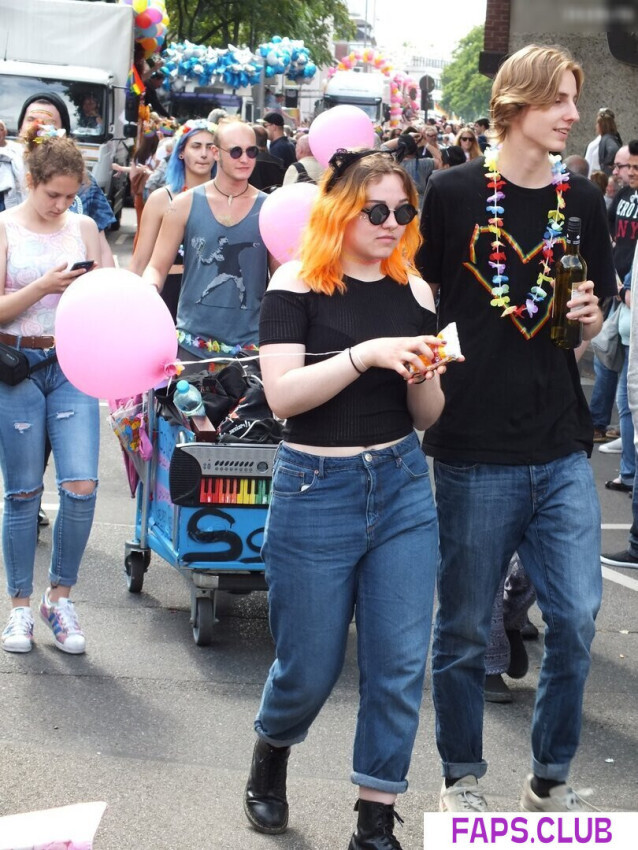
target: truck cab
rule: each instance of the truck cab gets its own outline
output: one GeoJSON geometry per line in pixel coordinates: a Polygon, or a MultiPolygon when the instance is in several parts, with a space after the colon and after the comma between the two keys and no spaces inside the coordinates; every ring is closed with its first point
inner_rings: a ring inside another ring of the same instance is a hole
{"type": "Polygon", "coordinates": [[[0,117],[6,124],[9,136],[17,136],[19,114],[26,99],[36,93],[50,91],[58,95],[67,105],[71,124],[71,134],[81,149],[87,166],[108,198],[118,220],[123,205],[126,188],[126,177],[113,173],[112,163],[127,164],[129,156],[125,130],[125,87],[133,56],[133,12],[130,6],[101,3],[86,3],[68,0],[0,0],[0,117]]]}
{"type": "Polygon", "coordinates": [[[338,71],[331,77],[326,86],[322,104],[323,110],[339,105],[346,104],[354,105],[362,109],[370,118],[373,123],[381,124],[384,120],[384,99],[385,78],[381,73],[377,72],[364,73],[351,70],[338,71]]]}

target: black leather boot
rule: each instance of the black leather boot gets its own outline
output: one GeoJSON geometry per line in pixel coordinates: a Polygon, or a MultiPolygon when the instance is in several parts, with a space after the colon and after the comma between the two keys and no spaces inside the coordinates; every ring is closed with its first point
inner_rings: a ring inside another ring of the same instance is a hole
{"type": "Polygon", "coordinates": [[[386,804],[359,799],[354,807],[358,814],[357,828],[350,841],[349,850],[402,850],[400,843],[393,833],[394,819],[403,825],[403,821],[395,811],[393,805],[386,804]]]}
{"type": "Polygon", "coordinates": [[[244,810],[248,819],[253,827],[260,832],[270,834],[279,834],[286,830],[288,822],[288,805],[286,797],[286,785],[287,763],[291,747],[274,747],[258,737],[254,750],[250,773],[246,788],[244,800],[244,810]]]}

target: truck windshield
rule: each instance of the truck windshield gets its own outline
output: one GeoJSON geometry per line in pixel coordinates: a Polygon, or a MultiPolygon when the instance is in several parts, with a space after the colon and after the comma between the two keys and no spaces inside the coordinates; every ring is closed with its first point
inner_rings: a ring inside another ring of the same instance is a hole
{"type": "Polygon", "coordinates": [[[324,98],[325,107],[328,108],[343,104],[351,104],[355,105],[365,112],[372,121],[376,122],[380,120],[380,99],[374,101],[362,99],[356,96],[338,95],[333,96],[325,95],[324,98]]]}
{"type": "Polygon", "coordinates": [[[59,95],[66,104],[69,112],[72,135],[80,141],[97,142],[104,141],[108,129],[107,90],[105,86],[86,82],[59,80],[50,78],[26,77],[14,75],[7,75],[2,77],[0,88],[0,118],[5,122],[9,135],[17,136],[19,131],[17,124],[23,103],[33,94],[50,91],[59,95]]]}
{"type": "Polygon", "coordinates": [[[183,121],[189,118],[205,118],[213,109],[220,108],[224,109],[230,116],[241,112],[242,102],[242,97],[237,95],[224,93],[212,92],[207,87],[202,87],[190,92],[173,92],[171,99],[171,114],[179,120],[183,121]]]}

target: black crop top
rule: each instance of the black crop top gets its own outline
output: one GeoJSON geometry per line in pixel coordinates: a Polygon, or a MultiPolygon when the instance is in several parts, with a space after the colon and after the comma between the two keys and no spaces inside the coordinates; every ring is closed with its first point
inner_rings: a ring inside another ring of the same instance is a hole
{"type": "MultiPolygon", "coordinates": [[[[416,300],[409,285],[401,285],[388,277],[368,283],[345,276],[347,288],[344,294],[296,293],[283,290],[268,290],[263,298],[260,319],[260,346],[281,343],[304,344],[306,351],[306,365],[331,357],[336,353],[363,341],[379,337],[436,334],[436,318],[434,313],[422,307],[416,300]]],[[[403,378],[391,369],[370,368],[334,397],[320,406],[288,419],[284,431],[284,439],[294,443],[323,446],[368,446],[400,439],[409,434],[414,425],[407,407],[407,385],[403,378]]]]}

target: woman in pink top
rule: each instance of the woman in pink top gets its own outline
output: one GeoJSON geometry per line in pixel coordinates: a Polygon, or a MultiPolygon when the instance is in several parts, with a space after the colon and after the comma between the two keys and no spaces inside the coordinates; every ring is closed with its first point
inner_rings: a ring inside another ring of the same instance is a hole
{"type": "Polygon", "coordinates": [[[55,458],[60,505],[52,536],[52,553],[49,574],[50,585],[41,599],[40,614],[51,630],[57,648],[74,655],[85,651],[85,640],[69,595],[77,580],[79,565],[91,530],[96,496],[99,429],[98,403],[69,384],[54,358],[54,324],[57,305],[64,290],[83,272],[69,270],[75,262],[99,257],[98,230],[90,218],[67,212],[84,178],[84,165],[80,149],[51,126],[33,124],[26,136],[27,197],[21,204],[0,214],[0,342],[25,352],[33,374],[14,386],[0,382],[0,464],[4,479],[3,554],[12,613],[2,636],[2,648],[11,652],[27,652],[32,648],[34,620],[30,604],[37,533],[37,515],[43,487],[44,454],[47,435],[55,458]]]}

